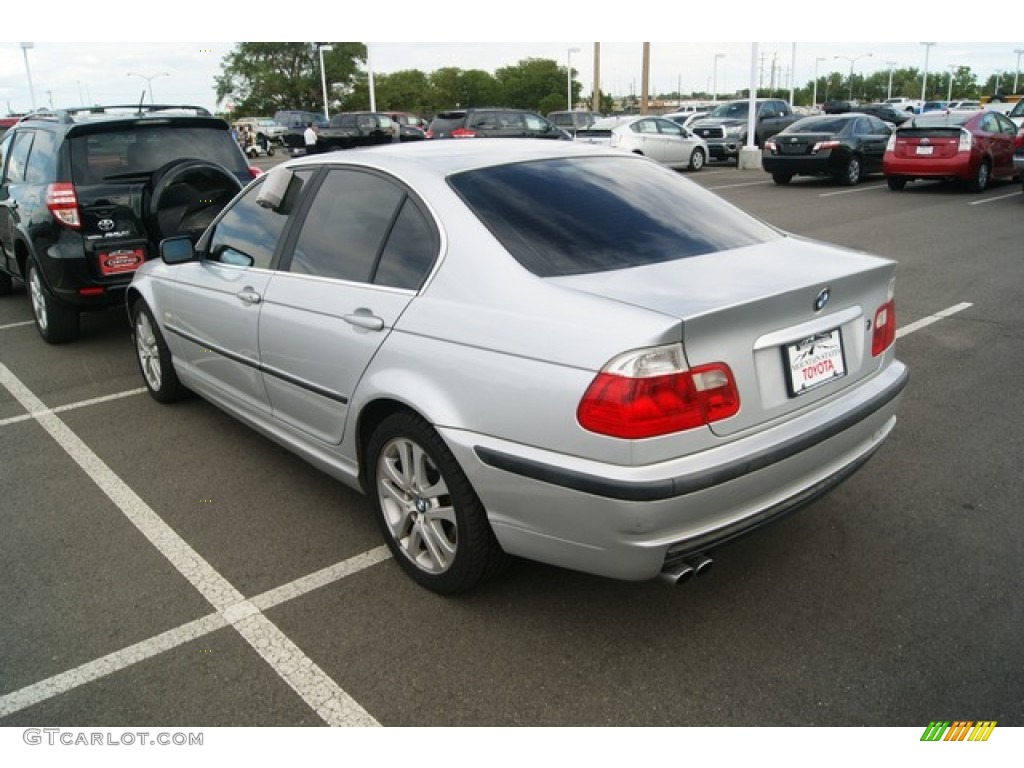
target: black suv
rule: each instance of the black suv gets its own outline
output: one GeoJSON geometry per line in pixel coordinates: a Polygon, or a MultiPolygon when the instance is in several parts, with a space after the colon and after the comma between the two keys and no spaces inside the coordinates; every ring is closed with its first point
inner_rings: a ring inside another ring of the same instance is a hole
{"type": "Polygon", "coordinates": [[[29,114],[8,130],[0,142],[0,294],[10,293],[15,278],[26,283],[38,332],[51,344],[73,340],[79,335],[79,312],[119,305],[135,270],[142,262],[155,256],[161,238],[185,234],[197,239],[220,210],[257,172],[250,169],[227,123],[202,108],[177,105],[130,105],[58,110],[29,114]]]}
{"type": "Polygon", "coordinates": [[[504,138],[519,137],[559,139],[572,140],[570,135],[540,115],[526,110],[505,108],[469,108],[443,111],[437,114],[427,130],[427,138],[500,137],[504,138]]]}

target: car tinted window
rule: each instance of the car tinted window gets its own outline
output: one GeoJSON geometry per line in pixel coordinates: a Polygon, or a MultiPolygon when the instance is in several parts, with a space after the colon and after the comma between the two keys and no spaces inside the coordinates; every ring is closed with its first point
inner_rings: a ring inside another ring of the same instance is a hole
{"type": "Polygon", "coordinates": [[[373,279],[376,284],[415,290],[421,286],[434,263],[439,251],[438,234],[426,216],[412,200],[407,197],[389,235],[373,279]]]}
{"type": "Polygon", "coordinates": [[[450,178],[452,187],[509,252],[532,273],[545,277],[599,272],[679,259],[759,243],[779,237],[778,233],[729,204],[657,164],[627,156],[613,157],[557,159],[492,167],[460,173],[450,178]]]}
{"type": "Polygon", "coordinates": [[[397,218],[406,195],[401,187],[376,174],[350,169],[332,169],[321,186],[304,222],[291,259],[290,272],[366,283],[372,282],[385,239],[397,218]]]}
{"type": "Polygon", "coordinates": [[[278,242],[303,187],[313,175],[313,171],[308,169],[296,172],[281,205],[272,209],[257,204],[257,196],[263,182],[259,181],[251,186],[231,207],[216,224],[207,251],[207,259],[224,263],[265,269],[270,268],[278,242]]]}
{"type": "Polygon", "coordinates": [[[544,119],[536,115],[527,114],[522,116],[527,128],[527,129],[533,132],[543,132],[549,129],[549,123],[544,119]]]}
{"type": "Polygon", "coordinates": [[[55,174],[56,150],[56,138],[54,134],[48,131],[36,131],[26,169],[26,182],[30,184],[41,184],[53,178],[55,174]]]}
{"type": "Polygon", "coordinates": [[[660,133],[679,137],[683,137],[683,131],[681,127],[672,121],[664,119],[660,119],[655,121],[655,122],[660,133]]]}
{"type": "Polygon", "coordinates": [[[14,141],[7,164],[4,181],[12,183],[20,183],[24,181],[30,150],[34,137],[35,131],[25,130],[15,134],[14,141]]]}
{"type": "Polygon", "coordinates": [[[87,133],[74,135],[69,142],[75,183],[87,185],[142,174],[148,174],[174,161],[184,158],[207,160],[238,174],[247,174],[247,165],[238,147],[226,129],[166,125],[135,127],[129,129],[87,133]]]}

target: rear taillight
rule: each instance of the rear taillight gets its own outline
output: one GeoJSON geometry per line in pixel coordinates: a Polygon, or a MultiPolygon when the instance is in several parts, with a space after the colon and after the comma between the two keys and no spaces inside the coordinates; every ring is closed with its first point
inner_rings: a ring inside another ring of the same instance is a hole
{"type": "Polygon", "coordinates": [[[1024,148],[1024,125],[1022,125],[1017,134],[1014,140],[1014,145],[1017,150],[1024,148]]]}
{"type": "Polygon", "coordinates": [[[891,299],[876,310],[872,336],[872,356],[878,356],[885,352],[893,343],[895,339],[896,324],[895,315],[895,300],[891,299]]]}
{"type": "Polygon", "coordinates": [[[249,166],[248,170],[250,177],[254,179],[257,178],[264,173],[263,170],[253,166],[249,166]]]}
{"type": "Polygon", "coordinates": [[[772,154],[777,154],[778,152],[777,143],[773,140],[769,139],[764,142],[764,150],[769,152],[772,154]]]}
{"type": "Polygon", "coordinates": [[[890,134],[887,144],[886,149],[887,152],[893,152],[895,149],[897,141],[897,136],[896,131],[890,134]]]}
{"type": "Polygon", "coordinates": [[[824,150],[830,150],[838,147],[842,144],[837,140],[828,140],[824,141],[818,142],[813,147],[812,153],[817,153],[824,150]]]}
{"type": "Polygon", "coordinates": [[[77,198],[73,184],[66,183],[56,183],[48,185],[46,192],[46,205],[51,214],[57,222],[74,229],[81,229],[81,223],[77,198]]]}
{"type": "Polygon", "coordinates": [[[457,128],[452,130],[450,134],[451,138],[467,138],[476,137],[476,133],[474,130],[467,128],[457,128]]]}
{"type": "Polygon", "coordinates": [[[972,147],[972,136],[970,132],[965,129],[961,129],[960,134],[957,151],[960,152],[970,152],[972,147]]]}
{"type": "Polygon", "coordinates": [[[577,417],[581,426],[589,431],[622,439],[639,439],[659,436],[704,426],[735,415],[739,409],[739,395],[730,368],[723,363],[714,363],[686,369],[681,348],[679,344],[628,353],[613,360],[596,376],[584,395],[577,410],[577,417]]]}

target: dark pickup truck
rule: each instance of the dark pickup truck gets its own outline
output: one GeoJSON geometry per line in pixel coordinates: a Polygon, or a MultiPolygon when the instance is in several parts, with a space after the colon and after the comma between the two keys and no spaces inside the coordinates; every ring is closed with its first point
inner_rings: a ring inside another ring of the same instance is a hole
{"type": "MultiPolygon", "coordinates": [[[[323,152],[426,138],[424,132],[418,128],[401,124],[388,114],[375,112],[355,112],[337,114],[331,117],[328,126],[317,128],[317,152],[323,152]]],[[[287,131],[282,138],[287,148],[294,150],[305,149],[303,133],[305,128],[287,131]]]]}
{"type": "MultiPolygon", "coordinates": [[[[712,159],[723,160],[738,158],[740,150],[747,142],[749,108],[749,100],[745,99],[723,103],[714,108],[708,116],[691,125],[691,132],[706,140],[712,159]]],[[[772,137],[802,117],[795,114],[787,101],[776,99],[757,99],[754,142],[756,146],[762,146],[765,139],[772,137]]]]}

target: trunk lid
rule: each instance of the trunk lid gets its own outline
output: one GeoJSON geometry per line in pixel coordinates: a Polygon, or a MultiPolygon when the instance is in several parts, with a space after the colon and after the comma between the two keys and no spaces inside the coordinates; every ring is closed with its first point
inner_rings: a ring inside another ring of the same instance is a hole
{"type": "Polygon", "coordinates": [[[779,241],[621,271],[557,278],[561,285],[679,318],[683,326],[683,345],[689,366],[723,361],[730,367],[740,393],[741,405],[738,415],[710,426],[716,435],[731,435],[800,411],[853,385],[879,369],[885,358],[871,356],[871,329],[876,311],[889,299],[896,262],[788,236],[779,241]],[[809,375],[801,373],[808,364],[813,368],[809,375]]]}

